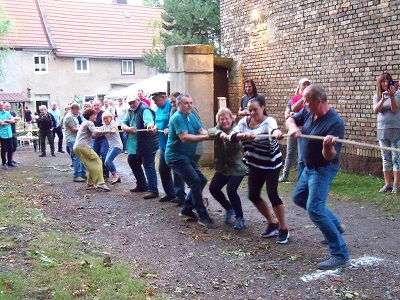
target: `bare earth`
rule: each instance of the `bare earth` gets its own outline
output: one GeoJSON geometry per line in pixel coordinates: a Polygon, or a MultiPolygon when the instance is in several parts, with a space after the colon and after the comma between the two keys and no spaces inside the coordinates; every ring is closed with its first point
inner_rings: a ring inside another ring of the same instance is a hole
{"type": "MultiPolygon", "coordinates": [[[[131,267],[133,276],[146,280],[153,286],[155,295],[173,299],[400,299],[400,264],[399,260],[400,248],[400,216],[396,214],[394,222],[385,218],[386,213],[374,207],[330,198],[329,205],[347,227],[344,235],[352,258],[352,266],[336,272],[322,272],[316,270],[316,263],[329,257],[326,247],[321,244],[322,234],[312,225],[305,211],[292,204],[290,192],[281,191],[281,196],[286,206],[287,223],[292,237],[287,245],[274,244],[275,239],[264,239],[259,236],[266,226],[261,216],[247,199],[245,184],[240,189],[247,226],[243,231],[236,231],[229,225],[223,223],[223,212],[219,204],[209,195],[210,202],[209,213],[219,227],[207,231],[195,222],[183,220],[178,216],[179,208],[172,203],[160,203],[157,199],[145,200],[138,194],[130,194],[129,189],[135,187],[134,178],[126,162],[127,154],[120,154],[117,158],[117,168],[121,173],[122,183],[112,187],[112,192],[84,191],[85,183],[72,183],[72,171],[65,172],[71,162],[67,154],[57,154],[56,158],[51,157],[39,158],[32,148],[18,149],[15,158],[21,162],[17,170],[0,171],[1,177],[22,176],[30,177],[37,184],[54,195],[51,201],[43,202],[43,214],[64,224],[67,232],[79,233],[84,245],[97,243],[104,252],[110,253],[113,262],[117,261],[125,263],[131,267]],[[41,163],[42,168],[34,167],[41,163]],[[47,166],[54,166],[57,170],[47,166]]],[[[25,191],[37,195],[41,192],[37,189],[30,191],[28,186],[25,191]]]]}

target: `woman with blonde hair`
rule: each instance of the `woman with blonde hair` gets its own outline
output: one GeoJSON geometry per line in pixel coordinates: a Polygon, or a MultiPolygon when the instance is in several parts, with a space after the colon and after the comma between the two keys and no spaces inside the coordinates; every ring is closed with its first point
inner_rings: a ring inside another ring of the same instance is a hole
{"type": "Polygon", "coordinates": [[[246,167],[243,162],[242,147],[241,143],[237,143],[226,140],[227,134],[228,136],[236,125],[234,122],[235,118],[230,109],[226,108],[221,108],[216,115],[217,126],[208,130],[208,134],[215,138],[215,143],[214,162],[216,171],[210,183],[209,190],[212,195],[221,205],[226,211],[224,220],[227,224],[235,214],[236,220],[234,229],[239,230],[245,227],[246,223],[243,214],[240,198],[237,191],[246,173],[246,167]],[[221,190],[225,185],[229,201],[221,190]]]}
{"type": "MultiPolygon", "coordinates": [[[[377,116],[377,136],[379,141],[379,145],[394,148],[400,148],[400,114],[399,110],[400,104],[400,92],[396,90],[393,79],[388,72],[383,72],[377,79],[376,92],[373,98],[373,111],[377,116]]],[[[383,168],[383,172],[385,184],[378,192],[384,193],[389,191],[393,194],[397,194],[400,177],[400,159],[399,152],[381,149],[383,168]],[[393,172],[394,181],[392,186],[392,174],[393,172]]]]}

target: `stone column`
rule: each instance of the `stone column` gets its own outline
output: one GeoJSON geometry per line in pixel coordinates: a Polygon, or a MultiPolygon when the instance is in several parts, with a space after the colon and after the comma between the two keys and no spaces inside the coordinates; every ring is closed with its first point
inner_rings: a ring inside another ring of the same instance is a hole
{"type": "MultiPolygon", "coordinates": [[[[170,74],[170,91],[173,92],[177,91],[181,93],[188,93],[193,99],[194,106],[198,109],[203,127],[207,129],[214,126],[215,115],[213,110],[214,106],[213,101],[214,98],[213,87],[214,76],[213,47],[208,45],[181,45],[177,46],[171,46],[167,48],[166,59],[167,64],[170,74]]],[[[214,149],[212,141],[204,141],[204,152],[201,160],[203,164],[208,164],[213,162],[214,149]]]]}

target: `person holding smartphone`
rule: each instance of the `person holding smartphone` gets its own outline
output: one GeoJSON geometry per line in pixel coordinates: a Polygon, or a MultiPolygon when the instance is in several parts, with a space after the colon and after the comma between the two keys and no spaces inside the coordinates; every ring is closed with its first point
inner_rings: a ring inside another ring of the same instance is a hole
{"type": "MultiPolygon", "coordinates": [[[[400,93],[396,89],[394,85],[389,85],[393,80],[391,76],[388,72],[383,72],[377,79],[376,92],[373,98],[373,111],[377,116],[377,136],[381,147],[383,146],[395,148],[400,148],[400,114],[399,110],[400,106],[400,93]]],[[[378,191],[382,193],[389,192],[393,194],[397,194],[400,177],[400,157],[399,152],[381,149],[383,172],[385,185],[378,191]],[[394,181],[392,186],[392,172],[394,181]]]]}

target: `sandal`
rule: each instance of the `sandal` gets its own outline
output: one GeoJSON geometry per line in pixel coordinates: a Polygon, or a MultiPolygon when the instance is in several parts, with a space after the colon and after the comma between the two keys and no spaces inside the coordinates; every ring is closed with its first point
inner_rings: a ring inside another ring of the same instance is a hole
{"type": "Polygon", "coordinates": [[[119,176],[116,180],[112,180],[111,183],[111,185],[113,185],[117,183],[120,183],[121,182],[121,178],[119,176]]]}
{"type": "Polygon", "coordinates": [[[398,187],[396,186],[394,186],[391,192],[391,194],[397,194],[398,190],[398,187]]]}
{"type": "MultiPolygon", "coordinates": [[[[379,191],[379,193],[384,193],[392,190],[392,187],[384,185],[379,191]]],[[[396,189],[397,191],[397,188],[396,189]]]]}

